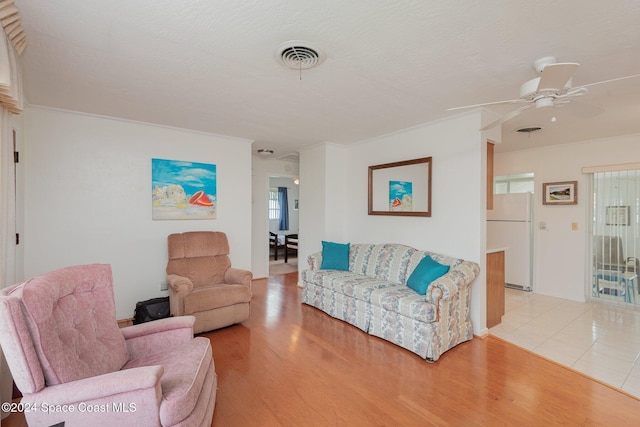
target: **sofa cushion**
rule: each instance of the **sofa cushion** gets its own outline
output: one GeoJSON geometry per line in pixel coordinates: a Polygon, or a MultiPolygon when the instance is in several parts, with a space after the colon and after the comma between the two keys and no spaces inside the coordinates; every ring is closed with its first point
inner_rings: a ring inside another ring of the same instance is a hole
{"type": "Polygon", "coordinates": [[[385,280],[401,284],[406,283],[410,265],[416,265],[424,257],[425,252],[404,245],[394,244],[355,244],[351,246],[351,260],[350,271],[372,277],[381,280],[385,280]]]}
{"type": "Polygon", "coordinates": [[[437,307],[433,304],[426,301],[424,296],[417,294],[411,289],[403,285],[398,286],[376,289],[371,292],[370,301],[372,305],[380,307],[384,310],[400,314],[408,318],[428,323],[437,321],[437,307]]]}
{"type": "Polygon", "coordinates": [[[407,286],[416,292],[421,295],[425,295],[428,285],[433,281],[446,274],[449,270],[450,266],[441,264],[435,261],[427,254],[420,262],[410,275],[407,281],[407,286]]]}
{"type": "Polygon", "coordinates": [[[320,269],[325,270],[336,270],[349,271],[349,257],[350,247],[349,243],[341,244],[332,242],[322,241],[322,263],[320,269]]]}
{"type": "Polygon", "coordinates": [[[393,282],[380,280],[367,276],[351,272],[332,270],[306,270],[304,273],[304,281],[309,282],[340,293],[366,302],[370,302],[371,292],[377,289],[392,288],[399,285],[393,282]]]}

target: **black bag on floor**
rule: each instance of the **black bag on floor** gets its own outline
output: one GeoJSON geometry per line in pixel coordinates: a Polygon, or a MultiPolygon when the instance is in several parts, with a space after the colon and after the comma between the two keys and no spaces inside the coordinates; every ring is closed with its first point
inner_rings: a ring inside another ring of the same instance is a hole
{"type": "Polygon", "coordinates": [[[159,297],[136,303],[136,306],[134,315],[133,324],[137,324],[169,317],[170,315],[169,297],[159,297]]]}

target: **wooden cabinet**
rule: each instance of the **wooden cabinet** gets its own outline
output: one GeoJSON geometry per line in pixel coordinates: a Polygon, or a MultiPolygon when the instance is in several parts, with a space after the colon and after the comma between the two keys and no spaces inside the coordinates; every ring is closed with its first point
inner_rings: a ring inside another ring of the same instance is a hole
{"type": "Polygon", "coordinates": [[[494,190],[493,186],[494,176],[494,144],[488,140],[487,145],[487,170],[486,174],[487,196],[487,210],[493,210],[493,196],[494,190]]]}
{"type": "Polygon", "coordinates": [[[486,254],[486,297],[487,319],[487,327],[490,328],[500,323],[505,311],[505,253],[503,249],[498,251],[490,252],[486,254]]]}

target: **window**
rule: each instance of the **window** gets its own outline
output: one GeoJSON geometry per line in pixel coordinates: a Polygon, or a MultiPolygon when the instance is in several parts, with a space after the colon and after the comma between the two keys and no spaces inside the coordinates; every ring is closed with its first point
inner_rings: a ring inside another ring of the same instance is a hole
{"type": "Polygon", "coordinates": [[[280,220],[279,194],[277,189],[269,189],[269,220],[280,220]]]}
{"type": "Polygon", "coordinates": [[[497,194],[522,193],[534,193],[534,173],[525,173],[523,174],[518,174],[495,177],[494,184],[494,193],[497,194]]]}

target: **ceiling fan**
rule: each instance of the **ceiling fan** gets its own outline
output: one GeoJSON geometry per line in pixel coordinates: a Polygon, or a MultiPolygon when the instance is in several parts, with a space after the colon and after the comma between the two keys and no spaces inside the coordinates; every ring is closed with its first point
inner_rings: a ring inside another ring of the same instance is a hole
{"type": "Polygon", "coordinates": [[[533,64],[534,69],[542,76],[528,81],[520,86],[520,97],[516,99],[476,104],[450,108],[446,111],[501,104],[526,104],[482,128],[481,131],[492,128],[516,117],[526,110],[533,108],[558,107],[570,102],[572,98],[584,95],[588,92],[587,87],[636,77],[640,77],[640,74],[633,75],[597,82],[576,87],[572,87],[572,78],[580,64],[576,63],[557,63],[557,57],[550,56],[537,59],[533,64]]]}

